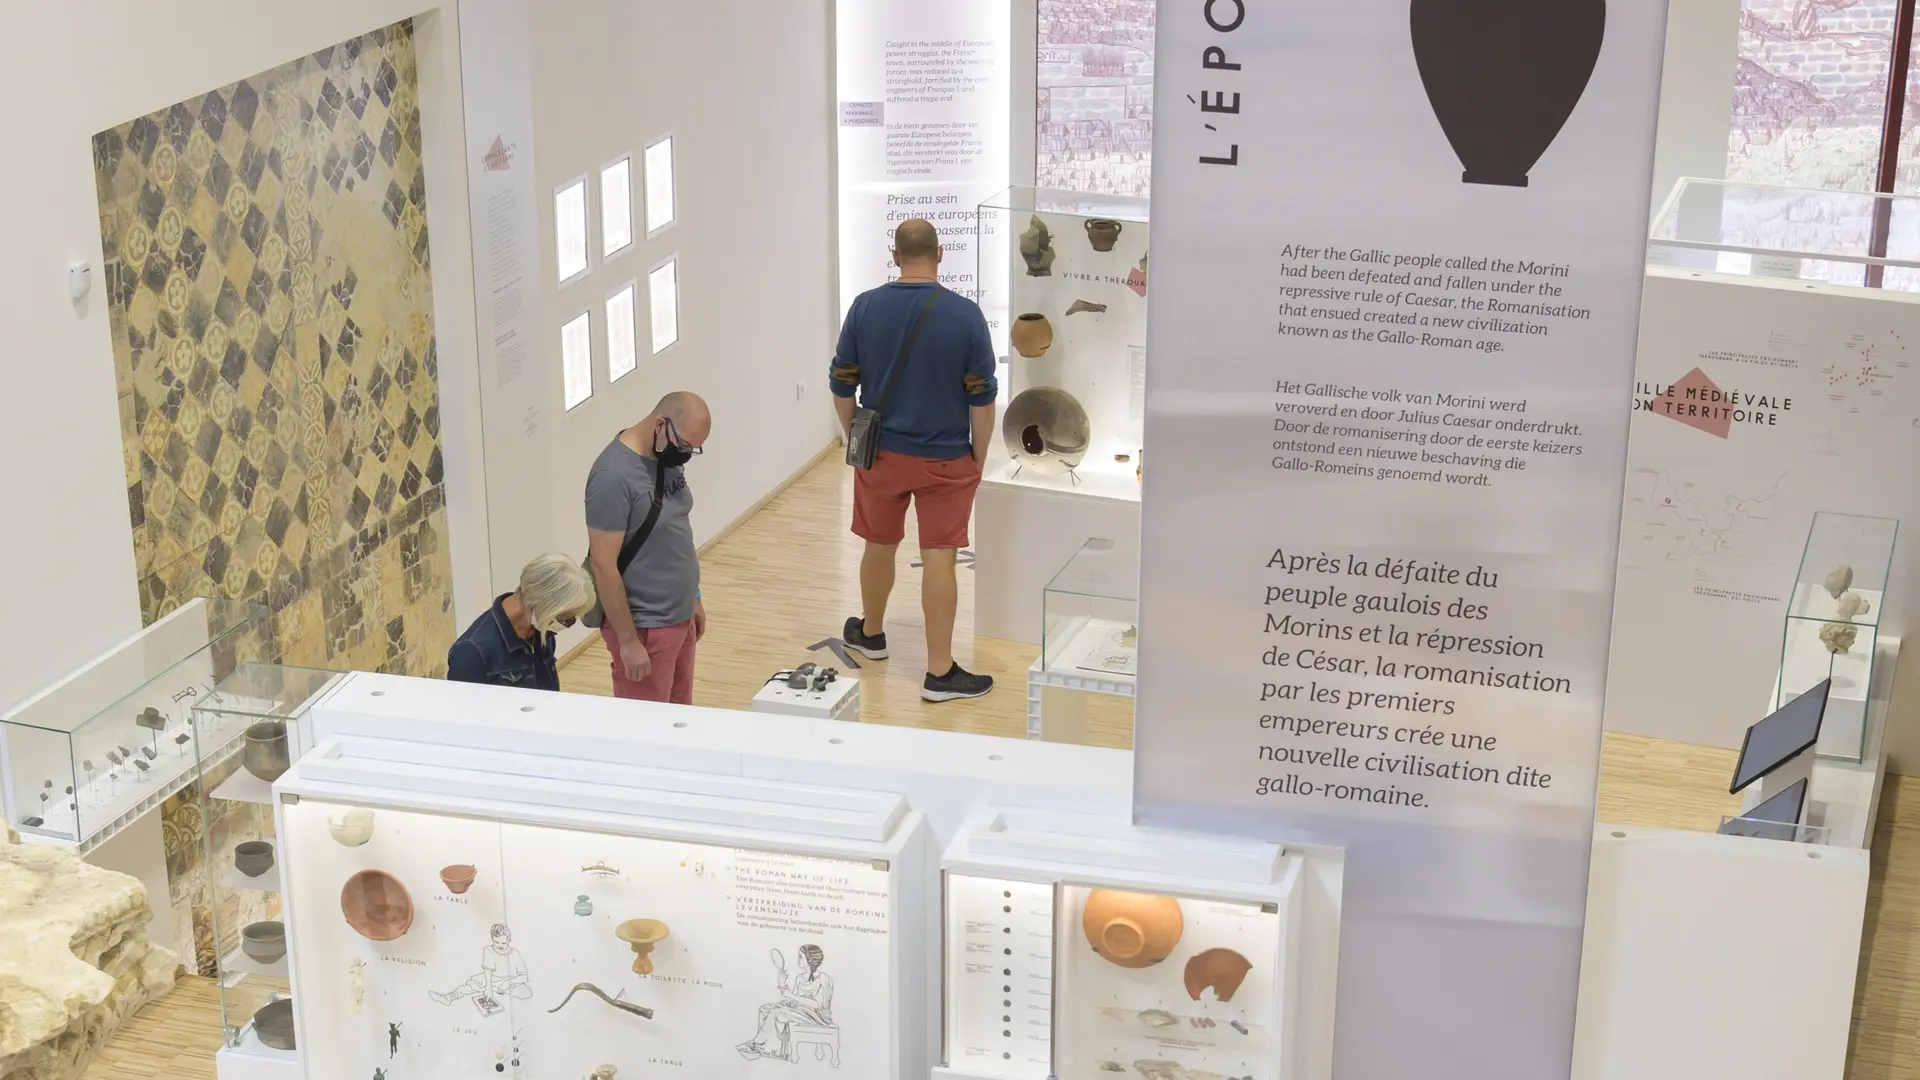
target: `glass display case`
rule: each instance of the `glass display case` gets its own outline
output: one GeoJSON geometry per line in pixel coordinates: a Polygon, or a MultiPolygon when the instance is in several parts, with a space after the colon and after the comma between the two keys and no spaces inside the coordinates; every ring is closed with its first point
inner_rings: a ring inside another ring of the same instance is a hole
{"type": "Polygon", "coordinates": [[[211,935],[209,955],[198,958],[203,970],[210,963],[219,985],[223,1028],[227,1047],[257,1056],[277,1057],[291,1054],[261,1042],[252,1019],[264,1008],[289,996],[289,987],[278,842],[270,786],[312,743],[307,714],[343,676],[334,672],[250,662],[239,667],[195,703],[190,717],[198,759],[211,935]]]}
{"type": "Polygon", "coordinates": [[[682,1075],[721,1080],[797,1075],[919,1080],[929,1067],[927,949],[931,936],[932,851],[924,820],[897,797],[541,755],[353,739],[324,741],[278,784],[299,1049],[308,1076],[351,1077],[432,1075],[521,1078],[682,1075]]]}
{"type": "Polygon", "coordinates": [[[1784,626],[1776,707],[1817,686],[1822,680],[1832,679],[1818,745],[1820,756],[1862,762],[1869,745],[1869,704],[1875,671],[1879,626],[1887,593],[1899,522],[1893,519],[1820,512],[1815,515],[1793,587],[1784,626]]]}
{"type": "Polygon", "coordinates": [[[1649,243],[1649,264],[1741,275],[1802,280],[1857,287],[1868,286],[1911,292],[1920,291],[1920,198],[1867,192],[1796,188],[1683,177],[1656,216],[1649,243]]]}
{"type": "Polygon", "coordinates": [[[34,697],[0,719],[0,787],[6,817],[27,837],[76,845],[84,854],[191,782],[197,763],[189,721],[190,707],[239,664],[271,653],[270,624],[263,607],[228,600],[196,599],[186,603],[91,664],[34,697]]]}
{"type": "Polygon", "coordinates": [[[1049,582],[1043,597],[1042,667],[1050,674],[1132,681],[1137,671],[1139,553],[1135,545],[1096,538],[1088,540],[1049,582]]]}
{"type": "Polygon", "coordinates": [[[1272,845],[1153,832],[1067,815],[992,810],[967,824],[945,857],[943,1074],[968,1080],[1041,1080],[1121,1074],[1155,1080],[1224,1077],[1285,1080],[1299,1052],[1293,1034],[1299,981],[1293,969],[1299,932],[1301,861],[1272,845]]]}
{"type": "Polygon", "coordinates": [[[1144,417],[1148,251],[1148,200],[1017,186],[981,204],[977,212],[978,301],[989,320],[1001,366],[1002,437],[990,462],[989,475],[1039,485],[1138,499],[1144,417]]]}

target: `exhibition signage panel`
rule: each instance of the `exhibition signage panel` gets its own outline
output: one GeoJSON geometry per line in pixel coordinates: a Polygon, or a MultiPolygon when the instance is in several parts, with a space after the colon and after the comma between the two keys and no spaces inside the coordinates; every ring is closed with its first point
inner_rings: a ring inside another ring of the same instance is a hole
{"type": "Polygon", "coordinates": [[[1161,5],[1158,27],[1152,318],[1149,326],[1136,809],[1142,823],[1344,847],[1347,857],[1334,1067],[1341,1080],[1544,1080],[1569,1074],[1666,4],[1658,0],[1186,0],[1161,5]]]}
{"type": "Polygon", "coordinates": [[[943,285],[976,297],[974,241],[976,205],[1010,185],[1011,0],[842,0],[834,6],[837,28],[838,159],[840,202],[840,301],[843,308],[858,294],[895,277],[890,260],[892,232],[902,220],[925,217],[939,229],[948,254],[941,272],[943,285]]]}

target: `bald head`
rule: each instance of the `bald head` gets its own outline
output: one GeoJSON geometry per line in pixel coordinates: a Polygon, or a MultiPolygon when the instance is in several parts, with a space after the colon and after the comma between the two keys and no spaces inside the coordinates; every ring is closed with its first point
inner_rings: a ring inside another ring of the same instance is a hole
{"type": "Polygon", "coordinates": [[[711,431],[711,415],[707,403],[697,394],[686,391],[676,391],[667,394],[657,403],[650,417],[642,425],[649,426],[662,419],[670,421],[682,440],[694,448],[703,445],[711,431]]]}
{"type": "Polygon", "coordinates": [[[894,256],[896,264],[904,270],[910,267],[929,268],[937,266],[941,260],[942,253],[938,231],[929,221],[915,218],[901,223],[896,229],[894,235],[894,256]]]}

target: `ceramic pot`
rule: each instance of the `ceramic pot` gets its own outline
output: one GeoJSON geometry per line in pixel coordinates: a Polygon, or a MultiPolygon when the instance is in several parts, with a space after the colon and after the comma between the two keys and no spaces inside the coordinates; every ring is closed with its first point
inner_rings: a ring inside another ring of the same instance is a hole
{"type": "Polygon", "coordinates": [[[328,826],[330,834],[335,841],[343,846],[354,847],[366,844],[373,833],[374,821],[372,812],[364,809],[350,809],[328,815],[328,826]]]}
{"type": "Polygon", "coordinates": [[[1178,901],[1172,897],[1110,890],[1093,890],[1089,895],[1083,915],[1083,932],[1096,953],[1110,962],[1125,968],[1145,968],[1164,961],[1178,944],[1183,934],[1184,920],[1178,901]]]}
{"type": "Polygon", "coordinates": [[[254,1012],[252,1020],[254,1033],[264,1045],[276,1050],[291,1051],[296,1050],[293,1009],[291,999],[283,999],[269,1004],[254,1012]]]}
{"type": "Polygon", "coordinates": [[[1230,1002],[1252,969],[1251,963],[1239,953],[1229,949],[1216,948],[1201,952],[1188,961],[1184,973],[1184,985],[1192,1000],[1200,1001],[1205,990],[1212,987],[1217,1002],[1230,1002]]]}
{"type": "Polygon", "coordinates": [[[246,841],[235,846],[234,853],[234,861],[237,870],[248,878],[257,878],[272,868],[274,864],[273,844],[263,841],[246,841]]]}
{"type": "Polygon", "coordinates": [[[1026,358],[1038,358],[1045,355],[1053,342],[1054,334],[1050,323],[1044,315],[1036,313],[1025,313],[1015,319],[1010,335],[1012,346],[1019,355],[1026,358]]]}
{"type": "Polygon", "coordinates": [[[1070,393],[1057,387],[1034,387],[1020,393],[1008,406],[1003,421],[1003,440],[1017,465],[1045,474],[1065,474],[1078,467],[1090,447],[1091,425],[1085,409],[1070,393]]]}
{"type": "Polygon", "coordinates": [[[652,973],[653,969],[651,954],[655,946],[668,936],[668,927],[661,921],[649,919],[636,919],[623,922],[616,929],[616,936],[630,945],[635,956],[632,966],[633,973],[644,975],[652,973]]]}
{"type": "Polygon", "coordinates": [[[1551,146],[1578,105],[1594,72],[1606,32],[1607,0],[1412,0],[1410,20],[1413,52],[1432,110],[1464,168],[1463,183],[1526,187],[1530,170],[1551,146]]]}
{"type": "Polygon", "coordinates": [[[585,894],[578,896],[572,910],[576,915],[584,917],[592,915],[594,909],[590,898],[585,894]]]}
{"type": "Polygon", "coordinates": [[[287,771],[291,765],[286,725],[278,720],[252,724],[246,731],[242,762],[247,771],[262,780],[271,783],[287,771]]]}
{"type": "Polygon", "coordinates": [[[404,936],[413,921],[414,907],[408,892],[398,879],[381,870],[363,870],[349,878],[341,891],[341,906],[344,918],[356,932],[369,940],[380,942],[392,941],[404,936]]]}
{"type": "Polygon", "coordinates": [[[443,868],[439,874],[444,885],[455,895],[462,895],[466,893],[477,877],[477,867],[465,864],[454,864],[443,868]]]}
{"type": "Polygon", "coordinates": [[[263,921],[247,925],[242,932],[242,949],[245,955],[259,963],[270,965],[280,960],[286,954],[286,942],[284,925],[278,921],[263,921]]]}
{"type": "Polygon", "coordinates": [[[1095,219],[1084,222],[1085,228],[1090,244],[1096,252],[1106,253],[1112,251],[1123,230],[1121,222],[1108,219],[1095,219]]]}

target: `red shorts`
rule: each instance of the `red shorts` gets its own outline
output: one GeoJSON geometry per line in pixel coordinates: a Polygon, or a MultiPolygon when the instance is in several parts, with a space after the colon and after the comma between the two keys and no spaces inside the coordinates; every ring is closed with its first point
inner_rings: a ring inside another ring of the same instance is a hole
{"type": "Polygon", "coordinates": [[[921,549],[965,548],[969,543],[969,524],[976,491],[981,479],[981,468],[969,454],[953,460],[923,458],[881,450],[871,470],[855,469],[855,492],[852,531],[864,540],[881,545],[898,545],[905,537],[905,518],[910,499],[916,509],[921,549]]]}

